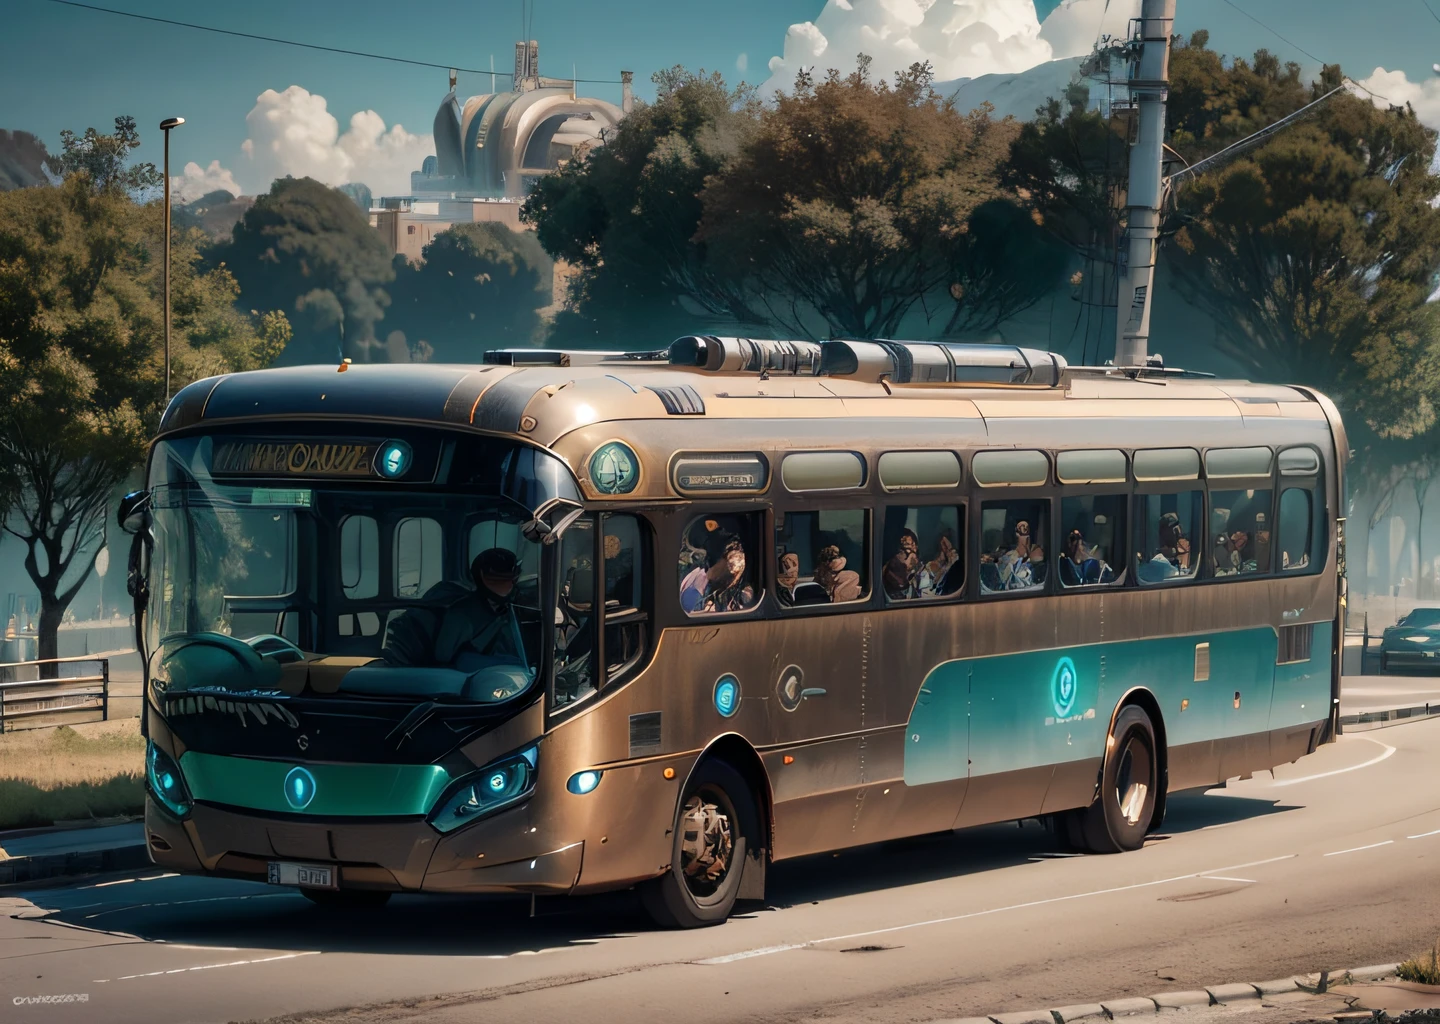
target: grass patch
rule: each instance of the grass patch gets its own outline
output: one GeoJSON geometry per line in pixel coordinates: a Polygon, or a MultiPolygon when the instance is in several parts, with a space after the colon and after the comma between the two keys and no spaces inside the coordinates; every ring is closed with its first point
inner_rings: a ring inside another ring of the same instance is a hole
{"type": "Polygon", "coordinates": [[[138,730],[138,719],[22,731],[0,735],[0,829],[42,826],[61,821],[143,813],[144,741],[138,730]]]}
{"type": "Polygon", "coordinates": [[[114,777],[102,783],[80,783],[49,789],[43,789],[27,781],[15,779],[0,779],[0,829],[47,826],[55,822],[142,814],[144,806],[143,776],[127,774],[114,777]]]}
{"type": "Polygon", "coordinates": [[[1430,985],[1440,985],[1440,941],[1428,952],[1409,959],[1399,964],[1395,973],[1401,980],[1430,985]]]}

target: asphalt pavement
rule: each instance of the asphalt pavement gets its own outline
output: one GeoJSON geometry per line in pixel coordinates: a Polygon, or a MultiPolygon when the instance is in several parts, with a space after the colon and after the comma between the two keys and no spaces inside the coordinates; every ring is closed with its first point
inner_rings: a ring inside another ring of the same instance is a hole
{"type": "Polygon", "coordinates": [[[335,917],[290,890],[249,883],[176,877],[153,869],[0,893],[0,1018],[8,1022],[229,1022],[301,1014],[309,1022],[637,1021],[814,1021],[919,1022],[1080,1003],[1394,961],[1432,945],[1440,932],[1440,795],[1440,720],[1343,737],[1293,765],[1218,790],[1173,796],[1164,830],[1141,851],[1117,856],[1059,856],[1044,829],[1011,823],[777,864],[771,869],[768,905],[752,904],[722,927],[680,933],[651,930],[628,894],[539,901],[533,918],[528,898],[398,896],[383,910],[335,917]]]}

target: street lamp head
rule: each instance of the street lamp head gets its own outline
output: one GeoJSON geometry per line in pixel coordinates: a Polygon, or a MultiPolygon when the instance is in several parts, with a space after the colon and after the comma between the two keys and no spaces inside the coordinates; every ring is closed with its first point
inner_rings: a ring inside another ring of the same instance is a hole
{"type": "Polygon", "coordinates": [[[186,120],[182,117],[171,117],[162,121],[159,126],[162,131],[166,131],[184,124],[186,120]]]}

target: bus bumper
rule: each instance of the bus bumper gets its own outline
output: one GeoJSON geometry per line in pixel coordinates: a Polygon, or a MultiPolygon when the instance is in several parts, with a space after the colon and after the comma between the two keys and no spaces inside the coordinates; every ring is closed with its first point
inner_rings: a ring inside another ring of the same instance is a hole
{"type": "Polygon", "coordinates": [[[325,823],[293,822],[197,804],[183,823],[173,820],[147,799],[145,821],[147,843],[153,863],[167,870],[265,882],[271,861],[291,861],[335,866],[340,888],[463,893],[525,893],[566,894],[578,884],[585,843],[576,839],[568,842],[543,834],[523,806],[444,837],[424,822],[325,823]]]}

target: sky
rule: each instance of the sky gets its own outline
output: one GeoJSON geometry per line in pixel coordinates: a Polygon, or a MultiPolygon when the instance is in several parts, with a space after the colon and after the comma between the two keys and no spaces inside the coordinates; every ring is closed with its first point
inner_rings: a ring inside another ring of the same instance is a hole
{"type": "MultiPolygon", "coordinates": [[[[151,23],[42,0],[4,0],[0,37],[0,128],[33,132],[58,151],[61,129],[109,128],[118,113],[136,116],[143,138],[139,158],[161,163],[160,119],[178,114],[188,122],[172,136],[171,168],[179,189],[193,197],[215,186],[254,194],[279,174],[309,174],[333,184],[362,181],[378,195],[408,192],[408,176],[433,149],[430,124],[448,86],[447,71],[308,50],[151,23]]],[[[1101,28],[1121,34],[1139,0],[575,0],[533,0],[529,37],[539,40],[541,74],[618,81],[620,69],[634,70],[637,98],[653,97],[652,72],[675,64],[711,70],[770,89],[789,83],[800,66],[852,68],[856,52],[871,53],[876,71],[887,75],[917,59],[931,59],[941,80],[1020,71],[1043,61],[1086,52],[1101,28]]],[[[1414,102],[1422,119],[1440,128],[1440,20],[1440,0],[1235,0],[1248,13],[1286,38],[1279,39],[1225,0],[1178,0],[1176,31],[1186,34],[1204,27],[1221,53],[1247,55],[1262,46],[1314,73],[1320,60],[1341,63],[1348,74],[1390,100],[1414,102]]],[[[464,68],[509,68],[522,30],[522,0],[433,0],[410,6],[387,0],[252,0],[248,3],[203,5],[177,0],[93,0],[96,6],[464,68]]],[[[490,92],[488,74],[460,74],[459,96],[490,92]]],[[[618,103],[619,84],[587,84],[581,91],[618,103]]]]}

